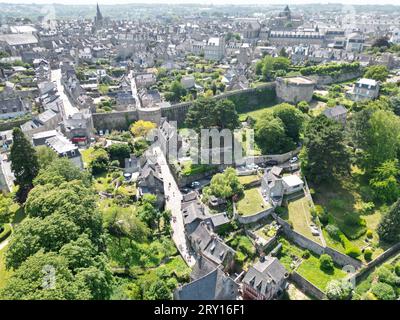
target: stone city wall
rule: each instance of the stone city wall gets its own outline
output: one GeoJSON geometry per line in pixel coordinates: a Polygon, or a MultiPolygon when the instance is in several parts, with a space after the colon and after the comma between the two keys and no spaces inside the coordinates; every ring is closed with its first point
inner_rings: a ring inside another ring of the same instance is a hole
{"type": "Polygon", "coordinates": [[[316,298],[321,300],[326,298],[325,293],[306,279],[304,278],[299,274],[295,271],[293,271],[290,275],[290,280],[298,286],[300,290],[309,295],[316,298]]]}
{"type": "Polygon", "coordinates": [[[282,231],[289,239],[302,248],[307,249],[313,252],[318,255],[325,254],[323,253],[330,255],[335,263],[342,267],[348,265],[350,265],[357,269],[358,269],[362,266],[362,262],[358,260],[344,254],[329,247],[325,247],[308,238],[305,237],[292,229],[288,222],[277,216],[276,213],[272,213],[272,215],[282,227],[282,231]]]}

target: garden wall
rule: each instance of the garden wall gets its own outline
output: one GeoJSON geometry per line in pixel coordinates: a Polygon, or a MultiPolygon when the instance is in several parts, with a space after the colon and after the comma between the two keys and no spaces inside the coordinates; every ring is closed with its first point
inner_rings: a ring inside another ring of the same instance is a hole
{"type": "Polygon", "coordinates": [[[252,215],[250,215],[242,216],[236,213],[236,207],[235,210],[235,216],[238,222],[242,224],[249,224],[254,223],[268,216],[272,213],[274,209],[272,208],[267,209],[263,211],[261,211],[252,215]]]}
{"type": "Polygon", "coordinates": [[[302,291],[309,295],[321,300],[326,298],[325,293],[315,286],[310,282],[295,271],[293,271],[290,275],[289,279],[297,285],[301,291],[302,291]]]}
{"type": "Polygon", "coordinates": [[[277,163],[282,163],[286,162],[294,156],[295,156],[301,151],[301,147],[298,147],[298,148],[292,151],[286,152],[288,153],[273,155],[265,155],[250,157],[246,157],[245,161],[246,161],[247,164],[253,163],[258,164],[263,163],[269,160],[274,160],[279,162],[277,163]]]}
{"type": "Polygon", "coordinates": [[[355,277],[356,281],[359,281],[361,277],[372,269],[381,264],[391,257],[399,252],[400,252],[400,243],[398,243],[388,249],[376,258],[368,263],[364,268],[360,269],[358,273],[355,274],[355,277]]]}
{"type": "Polygon", "coordinates": [[[342,267],[347,265],[351,265],[357,269],[362,266],[362,262],[333,249],[329,247],[325,247],[317,243],[310,239],[305,237],[292,229],[288,222],[277,216],[275,212],[271,214],[282,227],[282,231],[289,239],[302,248],[307,249],[313,252],[318,255],[324,254],[325,253],[331,256],[334,262],[342,267]]]}

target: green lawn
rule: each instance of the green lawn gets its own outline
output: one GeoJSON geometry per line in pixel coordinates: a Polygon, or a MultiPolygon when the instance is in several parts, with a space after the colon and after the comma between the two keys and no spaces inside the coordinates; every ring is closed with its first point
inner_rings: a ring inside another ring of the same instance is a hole
{"type": "Polygon", "coordinates": [[[277,105],[278,104],[274,104],[272,105],[268,105],[252,111],[241,113],[239,113],[239,119],[244,122],[248,115],[249,116],[256,120],[256,121],[261,117],[264,112],[272,112],[277,105]]]}
{"type": "Polygon", "coordinates": [[[327,285],[331,280],[340,279],[346,277],[347,273],[336,266],[334,268],[331,272],[327,273],[327,272],[320,269],[319,258],[314,255],[310,255],[309,259],[304,259],[300,265],[297,270],[298,273],[316,286],[323,291],[325,291],[327,285]]]}
{"type": "Polygon", "coordinates": [[[238,179],[240,183],[244,185],[260,180],[260,177],[258,175],[254,174],[255,175],[239,176],[238,175],[238,179]]]}
{"type": "Polygon", "coordinates": [[[80,150],[80,152],[82,156],[83,163],[85,168],[87,168],[92,158],[92,153],[94,152],[94,148],[92,147],[89,148],[84,150],[80,150]]]}
{"type": "Polygon", "coordinates": [[[312,224],[309,200],[305,196],[301,198],[294,200],[288,202],[288,214],[287,219],[293,223],[293,228],[295,231],[316,242],[321,243],[320,237],[312,235],[310,227],[311,222],[312,224]]]}
{"type": "Polygon", "coordinates": [[[237,209],[237,212],[241,215],[245,216],[255,214],[266,209],[270,207],[270,205],[264,201],[262,197],[260,192],[259,187],[256,187],[244,190],[244,195],[242,199],[238,201],[236,205],[237,209]]]}

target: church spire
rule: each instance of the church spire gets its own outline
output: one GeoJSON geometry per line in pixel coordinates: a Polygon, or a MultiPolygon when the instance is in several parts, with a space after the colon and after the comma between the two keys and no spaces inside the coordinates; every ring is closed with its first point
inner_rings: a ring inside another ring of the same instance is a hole
{"type": "Polygon", "coordinates": [[[95,27],[98,28],[102,27],[103,25],[103,17],[99,7],[99,4],[97,3],[96,11],[95,22],[95,27]]]}
{"type": "Polygon", "coordinates": [[[97,2],[97,8],[96,19],[97,21],[101,21],[103,18],[103,17],[100,10],[99,5],[97,2]]]}

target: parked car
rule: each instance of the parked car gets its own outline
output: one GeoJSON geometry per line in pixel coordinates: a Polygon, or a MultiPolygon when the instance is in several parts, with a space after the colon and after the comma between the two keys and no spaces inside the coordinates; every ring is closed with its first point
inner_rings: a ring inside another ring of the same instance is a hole
{"type": "Polygon", "coordinates": [[[191,183],[191,187],[194,188],[198,188],[200,186],[200,182],[196,181],[194,181],[191,183]]]}
{"type": "Polygon", "coordinates": [[[290,159],[289,162],[291,164],[296,163],[298,161],[298,157],[294,157],[290,159]]]}
{"type": "Polygon", "coordinates": [[[278,165],[278,161],[274,160],[269,160],[264,163],[268,166],[273,166],[278,165]]]}

